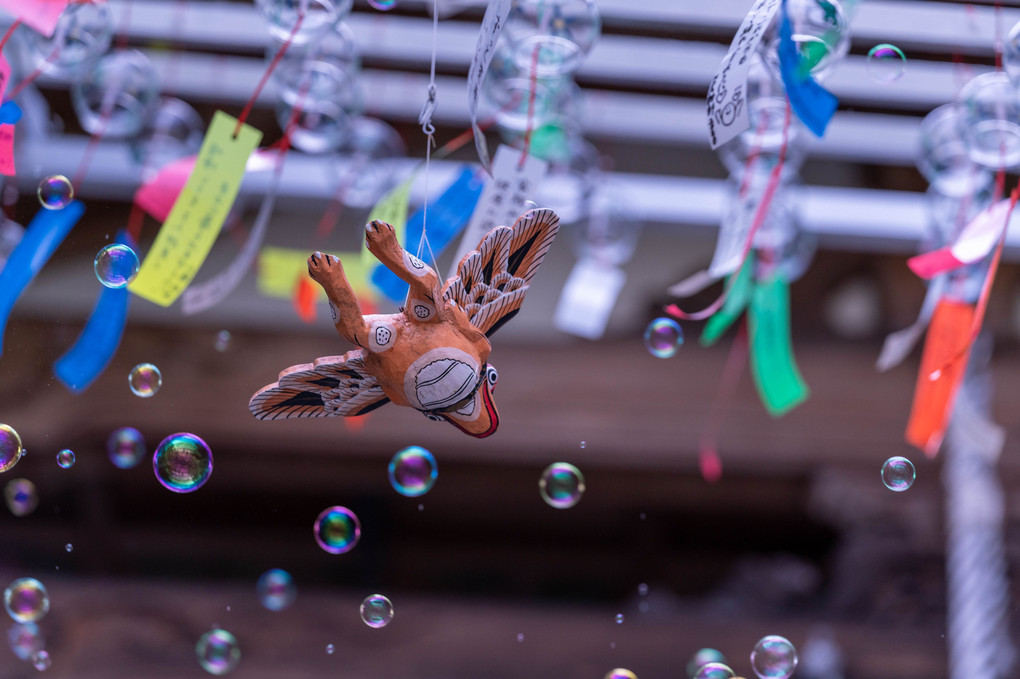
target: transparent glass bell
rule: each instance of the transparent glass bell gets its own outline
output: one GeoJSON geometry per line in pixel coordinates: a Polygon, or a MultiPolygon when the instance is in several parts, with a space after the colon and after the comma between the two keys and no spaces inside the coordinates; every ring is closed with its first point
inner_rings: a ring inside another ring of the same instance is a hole
{"type": "MultiPolygon", "coordinates": [[[[787,0],[787,9],[791,24],[792,39],[804,63],[810,67],[810,74],[817,80],[823,80],[846,55],[850,45],[849,25],[841,4],[836,0],[787,0]]],[[[759,50],[767,67],[778,77],[780,72],[778,52],[779,40],[780,10],[775,16],[763,35],[759,50]]]]}
{"type": "Polygon", "coordinates": [[[149,121],[159,103],[159,83],[156,71],[145,55],[135,50],[119,50],[110,53],[100,59],[94,68],[87,71],[82,78],[74,81],[71,86],[72,103],[80,123],[85,131],[91,134],[102,134],[109,138],[131,137],[139,133],[149,121]]]}
{"type": "Polygon", "coordinates": [[[170,162],[199,153],[204,136],[204,122],[196,110],[180,99],[167,97],[162,99],[158,107],[143,131],[130,142],[131,154],[143,170],[143,180],[170,162]]]}
{"type": "Polygon", "coordinates": [[[971,159],[989,169],[1010,168],[1020,164],[1020,97],[1015,86],[1004,72],[990,72],[972,78],[961,90],[958,96],[959,117],[958,122],[961,135],[971,159]]]}
{"type": "Polygon", "coordinates": [[[360,87],[354,77],[330,62],[311,60],[304,63],[295,82],[296,87],[280,87],[280,100],[276,108],[277,119],[282,129],[287,129],[295,109],[298,108],[290,138],[293,147],[308,153],[323,153],[339,149],[348,139],[352,119],[361,113],[363,106],[363,99],[360,87]]]}
{"type": "Polygon", "coordinates": [[[960,197],[974,194],[990,186],[993,176],[986,168],[975,163],[971,158],[961,132],[961,108],[954,104],[946,104],[933,110],[922,120],[919,130],[921,148],[917,161],[918,168],[936,191],[949,196],[960,197]]]}
{"type": "Polygon", "coordinates": [[[49,38],[23,25],[17,31],[26,51],[30,70],[39,69],[53,77],[69,78],[82,73],[93,65],[109,49],[114,31],[111,11],[106,3],[75,3],[69,5],[60,15],[53,36],[49,38]]]}
{"type": "Polygon", "coordinates": [[[393,127],[382,121],[367,117],[359,117],[350,122],[346,143],[341,150],[343,155],[338,157],[334,167],[336,174],[336,183],[345,185],[342,199],[344,204],[352,207],[371,208],[393,184],[393,178],[396,171],[394,160],[406,155],[406,147],[400,135],[393,127]]]}
{"type": "Polygon", "coordinates": [[[595,0],[514,0],[504,31],[512,52],[514,62],[521,71],[529,75],[534,73],[541,77],[555,76],[574,72],[583,62],[601,33],[601,19],[595,0]]]}
{"type": "Polygon", "coordinates": [[[1005,71],[1015,86],[1020,86],[1020,21],[1010,29],[1003,44],[1002,51],[1002,63],[1005,71]]]}
{"type": "Polygon", "coordinates": [[[339,22],[345,19],[349,14],[354,0],[255,0],[255,4],[267,21],[270,35],[276,40],[285,41],[292,35],[291,42],[296,45],[315,41],[322,37],[339,22]],[[304,17],[298,30],[293,31],[303,11],[304,17]]]}

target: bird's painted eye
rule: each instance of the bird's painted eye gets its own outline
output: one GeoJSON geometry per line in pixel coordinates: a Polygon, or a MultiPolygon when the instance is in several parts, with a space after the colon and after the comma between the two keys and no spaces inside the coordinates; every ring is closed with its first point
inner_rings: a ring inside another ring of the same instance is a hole
{"type": "Polygon", "coordinates": [[[425,417],[430,420],[439,422],[440,421],[444,421],[442,417],[434,413],[428,412],[424,412],[425,417]]]}
{"type": "Polygon", "coordinates": [[[498,372],[493,366],[489,365],[486,369],[486,379],[490,387],[490,388],[495,386],[498,380],[498,372]]]}

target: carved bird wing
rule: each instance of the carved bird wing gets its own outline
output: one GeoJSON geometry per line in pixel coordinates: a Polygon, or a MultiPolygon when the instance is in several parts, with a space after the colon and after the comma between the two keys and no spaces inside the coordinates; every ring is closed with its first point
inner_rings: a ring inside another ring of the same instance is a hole
{"type": "Polygon", "coordinates": [[[256,418],[262,420],[308,417],[351,416],[362,415],[389,402],[376,378],[366,370],[363,359],[363,350],[357,349],[340,356],[319,357],[312,363],[291,366],[280,373],[278,381],[264,387],[253,395],[249,403],[249,409],[256,418]]]}
{"type": "Polygon", "coordinates": [[[465,255],[459,263],[456,276],[449,279],[443,288],[443,297],[456,303],[463,308],[473,325],[489,337],[519,311],[531,281],[558,231],[559,218],[551,209],[534,209],[519,217],[512,227],[500,226],[489,232],[482,240],[477,249],[465,255]]]}

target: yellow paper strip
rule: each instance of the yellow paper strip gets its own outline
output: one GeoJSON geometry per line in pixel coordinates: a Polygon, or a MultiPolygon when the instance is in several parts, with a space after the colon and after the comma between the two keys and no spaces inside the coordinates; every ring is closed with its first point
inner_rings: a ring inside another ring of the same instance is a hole
{"type": "Polygon", "coordinates": [[[249,156],[261,140],[262,132],[243,124],[235,139],[236,119],[221,111],[217,111],[208,130],[191,174],[158,234],[135,279],[129,287],[132,292],[162,306],[170,306],[191,282],[206,258],[237,195],[249,156]]]}
{"type": "MultiPolygon", "coordinates": [[[[257,289],[265,297],[290,299],[293,295],[297,280],[307,276],[307,258],[311,253],[307,250],[267,246],[262,249],[259,255],[258,266],[257,289]]],[[[333,254],[341,259],[346,274],[356,295],[367,294],[366,278],[358,252],[338,252],[333,254]]],[[[318,302],[325,302],[325,296],[320,286],[315,285],[318,302]]]]}

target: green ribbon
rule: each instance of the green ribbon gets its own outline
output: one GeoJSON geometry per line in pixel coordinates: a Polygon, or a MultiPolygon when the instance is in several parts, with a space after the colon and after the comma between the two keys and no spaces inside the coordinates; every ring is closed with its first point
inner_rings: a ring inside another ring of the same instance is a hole
{"type": "Polygon", "coordinates": [[[790,328],[788,284],[778,275],[768,280],[754,285],[748,312],[751,366],[756,386],[763,403],[770,414],[775,417],[781,416],[807,399],[809,391],[800,374],[795,362],[792,350],[790,328]]]}

